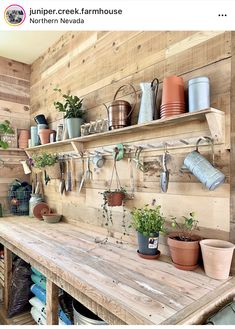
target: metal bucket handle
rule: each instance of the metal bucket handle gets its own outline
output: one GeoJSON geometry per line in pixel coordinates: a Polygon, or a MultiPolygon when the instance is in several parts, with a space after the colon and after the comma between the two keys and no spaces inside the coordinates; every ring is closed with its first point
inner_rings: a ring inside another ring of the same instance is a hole
{"type": "Polygon", "coordinates": [[[156,112],[157,102],[157,98],[159,86],[160,83],[158,78],[154,78],[151,83],[151,88],[153,88],[154,84],[155,81],[156,83],[156,87],[154,99],[155,108],[154,113],[154,118],[156,118],[156,112]]]}
{"type": "Polygon", "coordinates": [[[116,92],[114,96],[114,99],[112,100],[115,100],[117,96],[117,95],[122,88],[123,90],[123,87],[128,87],[128,86],[132,88],[135,94],[135,101],[134,105],[133,105],[131,110],[127,116],[128,119],[129,117],[132,113],[137,103],[137,93],[135,89],[132,84],[126,84],[121,86],[120,86],[116,92]]]}
{"type": "Polygon", "coordinates": [[[207,143],[211,145],[212,159],[212,164],[214,167],[215,162],[214,159],[215,161],[214,157],[215,159],[214,148],[214,141],[211,137],[205,136],[203,137],[201,137],[197,140],[196,145],[196,150],[199,154],[199,145],[201,141],[204,141],[202,140],[209,142],[207,143]]]}

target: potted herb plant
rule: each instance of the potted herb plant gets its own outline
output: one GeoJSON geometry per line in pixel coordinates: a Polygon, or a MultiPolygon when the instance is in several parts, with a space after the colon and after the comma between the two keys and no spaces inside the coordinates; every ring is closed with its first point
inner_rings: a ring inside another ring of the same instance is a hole
{"type": "Polygon", "coordinates": [[[45,153],[35,154],[32,155],[33,165],[34,167],[40,169],[45,169],[47,173],[51,179],[56,179],[61,177],[60,165],[59,163],[58,156],[57,154],[45,153]]]}
{"type": "Polygon", "coordinates": [[[176,267],[183,270],[194,270],[198,266],[199,254],[200,249],[199,246],[199,242],[201,238],[197,235],[193,234],[193,231],[197,229],[198,222],[195,218],[195,213],[191,212],[188,217],[183,216],[183,222],[176,221],[176,217],[172,217],[171,226],[177,230],[169,235],[167,241],[169,247],[172,260],[175,266],[176,267]]]}
{"type": "Polygon", "coordinates": [[[148,205],[146,205],[142,208],[135,208],[131,211],[132,219],[132,227],[134,227],[137,232],[138,243],[139,247],[138,251],[137,251],[140,256],[144,258],[158,258],[160,255],[160,251],[158,250],[159,236],[159,232],[165,233],[164,223],[165,225],[165,219],[161,211],[161,207],[162,206],[158,205],[152,208],[148,205]]]}
{"type": "Polygon", "coordinates": [[[82,108],[82,105],[83,99],[80,99],[79,97],[68,94],[62,94],[61,89],[55,88],[54,91],[57,91],[61,94],[65,101],[63,105],[61,102],[54,102],[54,105],[56,109],[60,112],[65,112],[64,117],[66,120],[69,138],[73,138],[81,136],[81,126],[84,122],[84,111],[80,108],[82,108]]]}
{"type": "Polygon", "coordinates": [[[13,134],[14,132],[13,128],[11,126],[10,122],[7,120],[3,121],[5,122],[0,123],[0,148],[7,149],[9,146],[8,142],[1,140],[1,135],[8,134],[13,134]]]}

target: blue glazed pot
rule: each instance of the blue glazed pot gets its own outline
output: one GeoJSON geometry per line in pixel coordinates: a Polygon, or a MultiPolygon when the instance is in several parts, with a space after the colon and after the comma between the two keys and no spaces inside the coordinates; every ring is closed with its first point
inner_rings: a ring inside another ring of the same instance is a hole
{"type": "Polygon", "coordinates": [[[138,242],[139,248],[139,253],[146,255],[156,255],[158,252],[159,234],[159,232],[153,233],[152,232],[151,236],[144,236],[142,233],[138,232],[137,233],[138,242]]]}

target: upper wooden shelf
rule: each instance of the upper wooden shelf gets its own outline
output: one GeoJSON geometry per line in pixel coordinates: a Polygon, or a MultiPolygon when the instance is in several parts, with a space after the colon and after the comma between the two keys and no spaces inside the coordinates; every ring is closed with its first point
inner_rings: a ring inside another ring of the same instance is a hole
{"type": "MultiPolygon", "coordinates": [[[[83,150],[84,144],[94,141],[99,141],[101,145],[105,139],[107,146],[107,140],[117,137],[124,136],[127,138],[127,135],[134,134],[144,135],[151,131],[155,128],[162,128],[172,126],[176,126],[180,124],[188,124],[193,121],[207,122],[211,135],[215,142],[222,142],[224,139],[224,112],[213,108],[209,108],[207,109],[191,113],[187,113],[162,119],[155,120],[142,124],[138,124],[122,128],[101,133],[94,134],[90,135],[53,143],[41,145],[34,147],[28,148],[25,150],[28,154],[38,152],[36,151],[43,150],[47,151],[51,150],[55,151],[64,152],[74,151],[79,152],[83,150]]],[[[174,131],[172,131],[172,137],[174,137],[174,131]]]]}
{"type": "Polygon", "coordinates": [[[0,151],[7,152],[16,152],[23,153],[26,151],[24,149],[16,148],[8,148],[6,149],[0,148],[0,151]]]}

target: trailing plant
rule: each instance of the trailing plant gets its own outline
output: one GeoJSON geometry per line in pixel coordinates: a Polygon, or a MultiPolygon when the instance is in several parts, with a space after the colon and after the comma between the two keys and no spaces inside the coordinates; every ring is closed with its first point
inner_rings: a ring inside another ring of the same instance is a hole
{"type": "Polygon", "coordinates": [[[79,97],[68,94],[63,94],[61,90],[62,89],[56,88],[53,90],[56,91],[60,93],[64,99],[65,100],[64,104],[60,102],[57,101],[55,102],[54,103],[55,108],[60,112],[64,112],[64,118],[83,118],[84,114],[84,111],[81,109],[82,105],[83,99],[80,99],[79,97]]]}
{"type": "Polygon", "coordinates": [[[184,216],[181,217],[185,220],[184,221],[179,223],[180,222],[176,221],[176,217],[172,217],[171,220],[171,226],[175,229],[177,229],[178,239],[182,241],[191,241],[191,237],[194,230],[198,229],[197,224],[198,226],[198,220],[195,219],[195,214],[194,212],[190,212],[188,217],[184,216]]]}
{"type": "Polygon", "coordinates": [[[34,167],[39,168],[43,168],[47,166],[53,166],[57,161],[58,163],[58,156],[57,154],[45,153],[46,152],[38,154],[33,154],[32,157],[34,167]]]}
{"type": "Polygon", "coordinates": [[[11,126],[10,122],[7,120],[3,121],[5,122],[0,123],[0,148],[7,149],[9,145],[7,142],[1,140],[1,135],[6,134],[12,134],[14,133],[14,129],[11,126]]]}
{"type": "Polygon", "coordinates": [[[132,219],[132,224],[131,224],[136,230],[137,231],[141,233],[145,236],[149,236],[153,233],[160,232],[165,233],[165,229],[164,226],[165,222],[165,218],[161,212],[161,207],[162,206],[158,205],[153,208],[149,208],[151,207],[147,204],[142,208],[135,208],[131,211],[132,219]]]}

